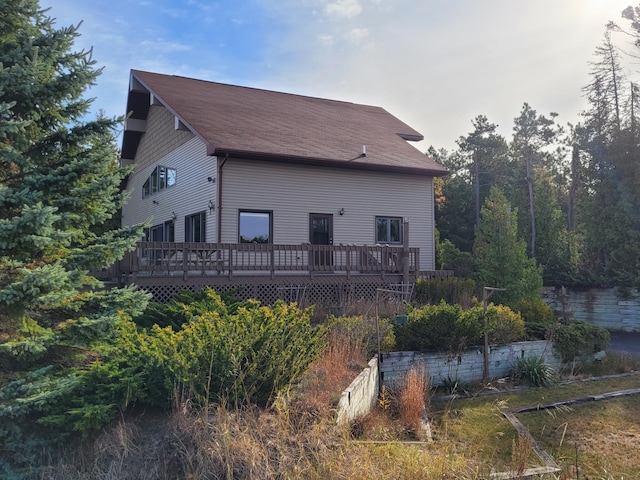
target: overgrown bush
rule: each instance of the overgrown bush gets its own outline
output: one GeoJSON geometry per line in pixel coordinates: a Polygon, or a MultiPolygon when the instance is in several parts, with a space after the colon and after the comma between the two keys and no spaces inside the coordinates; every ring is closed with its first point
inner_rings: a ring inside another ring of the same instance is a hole
{"type": "Polygon", "coordinates": [[[299,377],[322,350],[324,346],[324,328],[312,327],[310,321],[311,309],[301,310],[294,305],[280,301],[270,307],[260,305],[255,301],[248,301],[233,314],[229,313],[218,295],[209,291],[209,301],[216,308],[194,317],[176,331],[169,327],[162,328],[155,324],[150,330],[139,331],[130,326],[124,329],[111,361],[137,368],[136,377],[143,379],[139,395],[149,403],[161,403],[168,400],[174,389],[180,388],[187,397],[203,405],[210,401],[227,402],[238,405],[251,404],[266,405],[277,392],[299,377]],[[157,390],[164,393],[159,399],[157,390]],[[151,393],[147,385],[155,389],[151,393]]]}
{"type": "MultiPolygon", "coordinates": [[[[479,304],[465,311],[458,305],[452,305],[442,302],[438,305],[427,305],[420,308],[410,308],[408,312],[408,321],[406,325],[396,325],[396,334],[397,348],[404,350],[418,350],[459,351],[467,347],[482,344],[485,325],[484,308],[479,304]]],[[[486,324],[488,328],[490,344],[503,344],[521,340],[524,336],[524,323],[519,314],[502,305],[497,306],[490,304],[487,308],[486,324]]]]}
{"type": "Polygon", "coordinates": [[[436,254],[440,267],[445,270],[453,270],[456,277],[461,278],[468,278],[473,274],[475,263],[472,253],[460,251],[449,239],[445,239],[445,240],[437,242],[436,250],[436,254]]]}
{"type": "Polygon", "coordinates": [[[261,306],[256,302],[248,302],[232,314],[217,294],[208,291],[208,311],[187,321],[176,331],[170,326],[162,328],[156,325],[149,329],[139,329],[130,318],[121,315],[113,330],[114,342],[95,345],[95,351],[77,348],[77,354],[86,356],[84,367],[79,361],[72,374],[60,375],[60,369],[50,366],[35,370],[5,385],[0,392],[0,462],[0,478],[9,471],[3,457],[10,458],[14,468],[34,466],[55,447],[69,442],[75,433],[87,435],[100,429],[133,404],[167,407],[174,401],[187,400],[196,405],[206,405],[210,402],[228,403],[232,405],[265,405],[300,376],[324,348],[324,328],[310,326],[311,309],[305,310],[280,302],[271,307],[261,306]]]}
{"type": "Polygon", "coordinates": [[[482,324],[475,322],[464,316],[462,308],[458,305],[452,305],[442,302],[437,305],[427,305],[420,308],[408,308],[408,322],[404,325],[396,325],[396,339],[398,348],[404,350],[452,350],[456,351],[476,343],[482,332],[482,324]]]}
{"type": "Polygon", "coordinates": [[[433,304],[438,304],[443,301],[449,304],[459,304],[464,307],[470,304],[476,289],[476,284],[473,279],[454,278],[434,279],[418,279],[415,288],[415,303],[418,305],[433,304]]]}
{"type": "Polygon", "coordinates": [[[530,386],[539,387],[547,387],[552,385],[556,382],[555,373],[552,367],[546,363],[542,357],[526,357],[522,358],[518,358],[515,363],[512,370],[512,377],[517,380],[525,380],[530,386]]]}
{"type": "Polygon", "coordinates": [[[605,350],[610,340],[610,334],[606,329],[583,322],[579,321],[574,321],[570,323],[558,325],[554,333],[553,340],[554,347],[561,356],[563,362],[570,362],[578,359],[585,358],[597,352],[605,350]]]}
{"type": "Polygon", "coordinates": [[[545,340],[552,336],[556,323],[549,324],[547,323],[529,322],[525,322],[525,333],[524,337],[526,341],[545,340]]]}
{"type": "Polygon", "coordinates": [[[539,297],[534,299],[523,299],[518,301],[513,305],[512,309],[520,314],[525,323],[537,323],[549,325],[555,323],[556,319],[553,309],[539,297]]]}
{"type": "Polygon", "coordinates": [[[224,305],[225,311],[231,314],[237,313],[238,309],[247,303],[237,299],[242,287],[234,288],[224,292],[217,292],[209,287],[195,291],[184,289],[175,294],[170,302],[166,303],[155,302],[149,303],[144,313],[135,319],[137,325],[144,328],[151,328],[154,324],[163,328],[168,326],[176,330],[196,316],[212,311],[218,310],[221,301],[224,305]]]}
{"type": "Polygon", "coordinates": [[[327,333],[328,336],[338,336],[344,339],[348,339],[353,348],[358,348],[365,358],[370,358],[378,352],[378,328],[380,337],[380,348],[382,352],[388,352],[394,349],[396,343],[393,326],[388,319],[379,319],[376,326],[376,318],[358,315],[354,316],[329,317],[326,323],[327,333]]]}
{"type": "MultiPolygon", "coordinates": [[[[524,322],[519,313],[515,312],[508,307],[503,305],[488,304],[487,309],[487,322],[489,343],[494,345],[505,344],[521,340],[524,338],[524,322]]],[[[480,324],[483,333],[484,329],[484,311],[482,305],[478,305],[463,312],[463,316],[468,317],[466,323],[480,324]]]]}

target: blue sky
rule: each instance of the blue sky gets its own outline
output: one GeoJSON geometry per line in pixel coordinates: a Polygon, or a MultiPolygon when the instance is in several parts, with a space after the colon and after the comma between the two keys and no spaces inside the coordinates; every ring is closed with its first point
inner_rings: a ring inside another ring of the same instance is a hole
{"type": "Polygon", "coordinates": [[[93,106],[111,116],[124,115],[130,68],[381,106],[422,133],[426,139],[415,146],[424,152],[430,146],[453,148],[456,139],[472,130],[471,120],[481,113],[500,126],[500,132],[510,139],[512,124],[525,101],[543,115],[555,110],[561,123],[576,121],[585,104],[581,89],[588,81],[589,62],[597,45],[602,41],[608,19],[623,23],[620,14],[630,0],[183,0],[40,0],[61,27],[82,22],[77,48],[93,47],[94,57],[105,71],[88,94],[96,98],[93,106]]]}

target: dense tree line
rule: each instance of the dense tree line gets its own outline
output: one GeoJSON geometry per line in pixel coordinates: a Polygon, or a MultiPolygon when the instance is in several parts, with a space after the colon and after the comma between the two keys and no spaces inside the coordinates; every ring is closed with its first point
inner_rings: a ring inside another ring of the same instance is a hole
{"type": "MultiPolygon", "coordinates": [[[[501,268],[494,264],[487,270],[487,260],[478,247],[486,242],[487,223],[497,219],[483,218],[481,211],[493,188],[497,189],[514,213],[514,226],[518,235],[526,244],[526,255],[542,269],[545,284],[588,287],[620,286],[633,287],[640,285],[640,137],[638,121],[638,86],[628,78],[627,70],[633,59],[620,50],[614,39],[633,37],[636,48],[640,48],[640,7],[629,7],[623,13],[623,21],[620,25],[610,22],[590,62],[590,80],[582,92],[589,104],[577,124],[560,125],[557,113],[540,113],[526,102],[514,120],[512,137],[508,139],[497,133],[497,127],[484,114],[472,119],[473,130],[459,138],[456,149],[450,151],[432,148],[427,152],[450,170],[436,190],[436,219],[439,236],[438,260],[441,267],[453,269],[482,281],[491,281],[490,268],[501,268]]],[[[503,257],[493,259],[507,267],[513,259],[503,257]]]]}

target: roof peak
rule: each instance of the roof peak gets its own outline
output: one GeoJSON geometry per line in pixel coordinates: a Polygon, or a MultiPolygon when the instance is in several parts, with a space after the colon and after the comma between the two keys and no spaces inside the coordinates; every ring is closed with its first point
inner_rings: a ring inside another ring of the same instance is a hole
{"type": "MultiPolygon", "coordinates": [[[[127,111],[131,119],[145,121],[151,105],[163,105],[175,116],[177,129],[188,129],[205,143],[209,155],[231,153],[235,155],[293,162],[298,161],[343,167],[417,173],[427,175],[444,175],[446,170],[407,141],[422,141],[422,135],[381,107],[198,79],[188,77],[135,70],[131,70],[131,80],[127,111]],[[366,156],[360,155],[364,144],[367,149],[366,156]]],[[[135,152],[141,133],[126,132],[122,147],[129,146],[126,152],[135,152]]]]}
{"type": "Polygon", "coordinates": [[[130,72],[140,78],[140,75],[152,75],[166,77],[210,84],[233,88],[244,89],[260,92],[282,95],[291,96],[308,99],[364,107],[378,108],[383,109],[382,107],[374,105],[353,102],[345,100],[340,100],[317,96],[283,91],[260,87],[234,84],[230,83],[192,77],[182,75],[166,74],[141,70],[132,69],[130,72]]]}

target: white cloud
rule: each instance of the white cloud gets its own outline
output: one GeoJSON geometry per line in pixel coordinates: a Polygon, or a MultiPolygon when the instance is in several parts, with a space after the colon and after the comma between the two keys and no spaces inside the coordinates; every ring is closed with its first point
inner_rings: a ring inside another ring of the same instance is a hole
{"type": "Polygon", "coordinates": [[[319,35],[318,38],[318,42],[322,45],[326,47],[331,47],[335,44],[333,37],[330,35],[319,35]]]}
{"type": "Polygon", "coordinates": [[[347,36],[350,41],[357,44],[362,43],[369,35],[368,29],[364,28],[354,28],[348,32],[347,36]]]}
{"type": "Polygon", "coordinates": [[[162,13],[167,15],[175,19],[183,18],[187,18],[189,17],[189,13],[188,11],[184,9],[172,8],[161,8],[160,10],[162,13]]]}
{"type": "Polygon", "coordinates": [[[147,53],[156,54],[166,53],[183,52],[191,50],[191,46],[177,42],[172,42],[161,39],[155,39],[153,40],[146,40],[141,42],[140,45],[142,48],[146,49],[147,53]]]}
{"type": "MultiPolygon", "coordinates": [[[[382,2],[375,0],[355,2],[335,0],[325,5],[324,14],[334,11],[333,18],[350,21],[346,28],[343,22],[329,22],[326,17],[302,23],[292,22],[288,40],[295,48],[295,62],[274,67],[263,81],[282,90],[381,106],[422,133],[426,139],[419,147],[423,150],[430,146],[453,148],[458,137],[472,131],[471,119],[480,114],[488,115],[489,120],[500,125],[500,133],[510,139],[513,121],[525,101],[543,115],[556,110],[562,123],[575,120],[586,104],[580,88],[588,82],[588,62],[602,38],[607,20],[617,20],[628,0],[610,0],[595,13],[583,0],[516,2],[509,0],[461,0],[457,2],[398,0],[382,2]],[[332,49],[318,49],[318,42],[303,41],[307,35],[332,39],[332,49]],[[358,4],[358,13],[348,18],[348,6],[358,4]]],[[[292,8],[303,0],[278,0],[292,8]]],[[[309,11],[322,1],[308,0],[309,11]]]]}
{"type": "Polygon", "coordinates": [[[354,17],[358,15],[362,12],[362,7],[358,0],[337,0],[337,1],[330,3],[326,5],[324,10],[326,15],[334,15],[340,17],[350,18],[354,17]]]}

